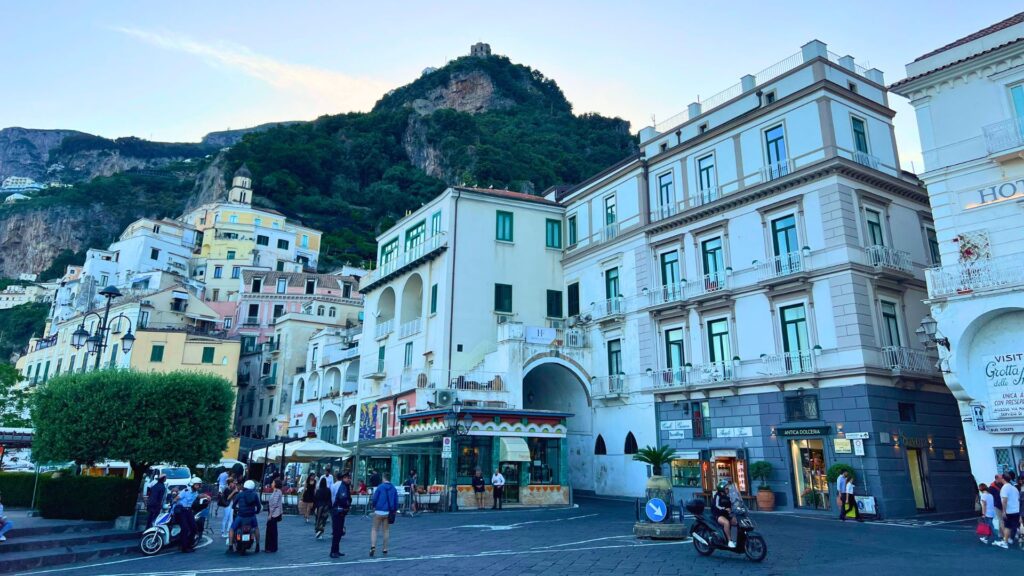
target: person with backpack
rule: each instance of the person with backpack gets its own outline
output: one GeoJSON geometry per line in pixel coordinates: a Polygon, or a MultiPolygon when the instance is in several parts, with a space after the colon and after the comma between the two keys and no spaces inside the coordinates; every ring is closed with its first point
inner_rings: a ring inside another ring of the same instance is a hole
{"type": "Polygon", "coordinates": [[[371,547],[369,556],[374,557],[376,548],[378,532],[382,532],[383,536],[382,554],[386,556],[388,554],[390,526],[395,520],[398,508],[398,499],[397,490],[391,483],[390,473],[386,472],[382,476],[382,482],[373,492],[371,499],[374,511],[371,533],[371,547]]]}

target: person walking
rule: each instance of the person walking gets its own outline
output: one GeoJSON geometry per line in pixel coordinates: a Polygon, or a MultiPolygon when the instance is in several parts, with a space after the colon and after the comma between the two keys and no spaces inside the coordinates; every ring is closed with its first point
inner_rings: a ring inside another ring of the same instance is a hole
{"type": "Polygon", "coordinates": [[[326,478],[321,477],[318,484],[315,494],[315,505],[316,507],[314,531],[316,539],[321,539],[325,531],[327,519],[329,515],[332,502],[331,497],[331,490],[326,478]]]}
{"type": "Polygon", "coordinates": [[[347,473],[343,474],[339,472],[335,484],[336,489],[332,503],[331,516],[332,514],[332,532],[330,558],[338,558],[344,555],[340,550],[340,540],[345,532],[345,520],[351,506],[351,476],[347,473]]]}
{"type": "Polygon", "coordinates": [[[845,520],[846,506],[846,486],[849,474],[848,470],[843,470],[836,480],[836,487],[838,496],[839,516],[839,520],[845,520]]]}
{"type": "Polygon", "coordinates": [[[993,496],[989,493],[987,484],[981,483],[979,486],[979,498],[981,509],[981,517],[979,524],[988,526],[988,531],[989,537],[983,536],[979,536],[980,541],[985,544],[990,543],[990,537],[992,542],[999,540],[994,527],[993,521],[995,517],[995,510],[993,496]]]}
{"type": "Polygon", "coordinates": [[[305,523],[309,523],[311,512],[313,511],[315,503],[315,494],[317,485],[315,473],[310,472],[307,477],[303,489],[299,506],[299,512],[303,515],[305,523]]]}
{"type": "Polygon", "coordinates": [[[1020,524],[1020,502],[1021,496],[1020,492],[1014,484],[1012,476],[1008,473],[1003,473],[1003,483],[1000,489],[1000,496],[1003,509],[1003,519],[1002,540],[996,540],[993,544],[1005,549],[1009,548],[1009,544],[1015,540],[1020,524]]]}
{"type": "Polygon", "coordinates": [[[2,494],[0,494],[0,542],[5,542],[7,539],[5,535],[8,531],[12,529],[14,525],[4,513],[4,507],[2,501],[2,494]]]}
{"type": "Polygon", "coordinates": [[[268,517],[266,523],[264,553],[276,553],[278,550],[278,525],[283,518],[283,496],[280,486],[281,480],[275,478],[272,482],[272,492],[268,500],[268,517]]]}
{"type": "Polygon", "coordinates": [[[373,522],[371,530],[371,546],[369,556],[374,557],[376,548],[378,532],[382,532],[383,536],[382,554],[386,556],[388,552],[389,542],[390,524],[394,522],[398,507],[398,501],[397,490],[391,483],[390,473],[385,472],[382,476],[382,482],[373,492],[371,499],[374,510],[373,522]]]}
{"type": "Polygon", "coordinates": [[[156,482],[149,487],[146,502],[147,510],[148,514],[146,528],[152,527],[154,522],[161,512],[167,495],[166,480],[166,475],[161,475],[156,482]]]}
{"type": "Polygon", "coordinates": [[[374,489],[381,485],[382,481],[382,475],[377,471],[372,469],[368,472],[370,472],[369,483],[369,488],[374,489]]]}
{"type": "Polygon", "coordinates": [[[222,522],[221,538],[228,538],[230,530],[232,526],[234,518],[234,510],[233,503],[239,492],[238,482],[234,477],[230,477],[228,483],[223,499],[224,505],[224,516],[222,522]]]}
{"type": "Polygon", "coordinates": [[[471,482],[478,510],[484,509],[485,480],[482,475],[482,469],[477,468],[471,482]]]}
{"type": "Polygon", "coordinates": [[[505,485],[505,479],[499,468],[495,472],[492,476],[491,483],[493,487],[493,500],[492,509],[498,510],[502,509],[503,490],[505,485]]]}
{"type": "Polygon", "coordinates": [[[1001,496],[1001,487],[1003,482],[1001,475],[996,474],[992,483],[989,484],[988,491],[992,496],[995,510],[995,523],[996,535],[993,539],[993,544],[1000,540],[1002,534],[1004,523],[1003,508],[1001,496]]]}
{"type": "Polygon", "coordinates": [[[417,506],[416,501],[417,488],[418,480],[416,470],[410,470],[408,477],[403,485],[406,491],[406,508],[414,514],[415,514],[417,506]]]}
{"type": "Polygon", "coordinates": [[[855,482],[852,477],[847,479],[846,486],[846,495],[845,506],[843,516],[843,520],[852,513],[852,517],[859,522],[863,522],[863,518],[860,517],[858,507],[857,509],[855,494],[855,482]]]}

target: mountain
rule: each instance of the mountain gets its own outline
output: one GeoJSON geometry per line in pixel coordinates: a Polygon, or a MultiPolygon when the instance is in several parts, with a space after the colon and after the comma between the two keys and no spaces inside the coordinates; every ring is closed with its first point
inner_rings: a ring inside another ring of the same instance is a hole
{"type": "MultiPolygon", "coordinates": [[[[227,177],[245,161],[254,175],[255,204],[275,209],[325,231],[320,263],[326,270],[342,263],[374,259],[376,235],[451,184],[503,187],[535,194],[552,185],[578,182],[637,150],[627,122],[594,114],[577,115],[557,84],[539,72],[502,56],[462,57],[384,95],[370,112],[324,116],[312,122],[277,123],[243,134],[214,133],[195,144],[154,143],[132,138],[108,140],[73,131],[62,134],[22,134],[9,140],[33,140],[17,146],[22,165],[52,171],[56,163],[79,168],[84,177],[72,188],[46,189],[30,200],[0,207],[0,277],[42,270],[55,260],[110,241],[130,220],[143,216],[175,216],[187,207],[222,196],[227,177]]],[[[0,150],[13,157],[15,145],[0,150]]]]}

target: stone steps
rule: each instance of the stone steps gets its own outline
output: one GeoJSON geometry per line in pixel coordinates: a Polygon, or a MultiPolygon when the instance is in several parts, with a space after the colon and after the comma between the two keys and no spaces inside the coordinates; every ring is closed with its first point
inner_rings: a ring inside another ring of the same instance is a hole
{"type": "Polygon", "coordinates": [[[15,527],[6,534],[7,541],[0,543],[0,574],[21,572],[41,568],[138,553],[139,534],[130,531],[114,529],[114,522],[92,521],[48,520],[35,517],[14,517],[15,527]]]}

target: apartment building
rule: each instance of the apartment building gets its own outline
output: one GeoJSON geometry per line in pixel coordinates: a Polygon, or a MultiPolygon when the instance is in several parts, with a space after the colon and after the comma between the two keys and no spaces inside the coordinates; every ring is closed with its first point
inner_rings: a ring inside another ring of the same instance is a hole
{"type": "Polygon", "coordinates": [[[1021,291],[1024,286],[1024,230],[1020,225],[1024,195],[1024,76],[1024,13],[1020,13],[931,51],[906,65],[907,78],[892,85],[891,91],[909,98],[916,111],[925,170],[921,176],[928,189],[935,225],[928,231],[933,267],[928,272],[928,300],[932,317],[919,328],[923,338],[941,354],[945,383],[956,397],[974,475],[987,481],[996,472],[1011,470],[1024,471],[1024,450],[1019,439],[1024,430],[1024,314],[1021,291]]]}
{"type": "Polygon", "coordinates": [[[332,443],[350,443],[355,441],[357,436],[356,418],[359,383],[359,341],[361,337],[361,326],[346,328],[322,328],[308,339],[307,353],[302,372],[294,376],[288,437],[303,437],[314,434],[319,438],[332,443]]]}

